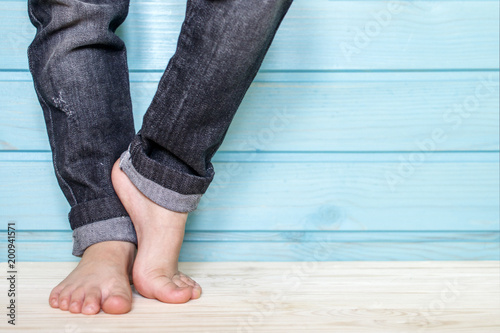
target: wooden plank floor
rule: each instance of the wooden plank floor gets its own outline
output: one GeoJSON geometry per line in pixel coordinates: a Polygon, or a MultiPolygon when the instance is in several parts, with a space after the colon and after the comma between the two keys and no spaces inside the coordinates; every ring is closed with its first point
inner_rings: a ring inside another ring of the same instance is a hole
{"type": "MultiPolygon", "coordinates": [[[[18,264],[18,303],[17,324],[13,331],[3,313],[0,331],[77,333],[86,332],[319,332],[500,332],[500,261],[434,262],[295,262],[181,263],[181,269],[195,278],[205,288],[201,299],[178,305],[165,304],[134,294],[133,310],[128,314],[117,316],[102,313],[96,316],[77,315],[50,308],[46,302],[51,288],[70,272],[77,263],[40,263],[23,262],[18,264]]],[[[0,281],[2,299],[0,304],[6,304],[6,281],[4,268],[0,281]]]]}

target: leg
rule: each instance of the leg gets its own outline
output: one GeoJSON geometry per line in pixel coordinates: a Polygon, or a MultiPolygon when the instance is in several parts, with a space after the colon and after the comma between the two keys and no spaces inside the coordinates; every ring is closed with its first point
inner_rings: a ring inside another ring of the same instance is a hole
{"type": "Polygon", "coordinates": [[[114,162],[127,146],[134,135],[125,48],[124,44],[113,32],[122,23],[128,13],[128,0],[61,0],[55,1],[29,0],[29,17],[38,30],[28,52],[30,67],[38,97],[44,112],[57,180],[71,206],[69,218],[74,240],[73,254],[83,258],[77,268],[59,285],[51,292],[50,305],[74,312],[95,313],[102,307],[105,312],[125,312],[130,309],[131,293],[127,270],[131,266],[136,239],[135,231],[129,217],[114,191],[111,181],[111,169],[114,162]]]}
{"type": "Polygon", "coordinates": [[[138,240],[138,252],[133,271],[134,284],[137,290],[146,297],[155,298],[165,302],[182,302],[198,297],[201,290],[198,285],[177,270],[178,255],[182,242],[187,213],[195,209],[214,176],[214,171],[210,160],[222,142],[228,127],[240,103],[257,72],[280,23],[291,4],[291,0],[189,0],[185,19],[178,42],[176,53],[171,59],[159,84],[158,90],[144,118],[143,127],[121,159],[120,166],[113,169],[113,184],[118,195],[129,213],[137,232],[138,240]]]}

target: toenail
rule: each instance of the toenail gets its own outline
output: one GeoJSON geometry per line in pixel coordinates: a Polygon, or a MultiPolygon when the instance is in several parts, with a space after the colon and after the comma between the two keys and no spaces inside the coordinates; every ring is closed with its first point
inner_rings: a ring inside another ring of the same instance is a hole
{"type": "Polygon", "coordinates": [[[89,305],[85,307],[84,312],[94,312],[94,307],[91,305],[89,305]]]}

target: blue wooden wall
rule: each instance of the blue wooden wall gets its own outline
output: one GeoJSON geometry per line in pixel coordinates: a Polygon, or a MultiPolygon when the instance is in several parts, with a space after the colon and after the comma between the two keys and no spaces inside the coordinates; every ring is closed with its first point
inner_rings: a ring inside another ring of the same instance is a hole
{"type": "MultiPolygon", "coordinates": [[[[490,260],[499,259],[499,1],[352,1],[296,0],[286,18],[215,159],[216,179],[195,213],[190,216],[181,259],[185,261],[298,260],[490,260]]],[[[68,206],[56,184],[41,111],[35,96],[27,63],[26,48],[35,34],[26,14],[26,0],[0,0],[0,213],[1,229],[5,229],[8,221],[15,221],[18,229],[18,260],[76,260],[71,255],[71,234],[67,221],[68,206]]],[[[127,43],[133,103],[137,128],[153,95],[162,71],[173,52],[185,9],[185,0],[132,0],[129,17],[118,33],[127,43]]]]}

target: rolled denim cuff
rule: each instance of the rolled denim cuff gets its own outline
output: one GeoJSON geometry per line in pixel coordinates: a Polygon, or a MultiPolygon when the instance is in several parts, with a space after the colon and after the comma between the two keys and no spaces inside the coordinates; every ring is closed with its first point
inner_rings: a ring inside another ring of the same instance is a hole
{"type": "Polygon", "coordinates": [[[135,230],[131,220],[128,216],[123,216],[121,217],[117,217],[91,223],[81,226],[73,230],[73,255],[78,256],[82,256],[85,250],[90,246],[97,243],[105,241],[124,241],[133,243],[137,245],[137,238],[135,230]]]}
{"type": "Polygon", "coordinates": [[[195,210],[201,198],[202,194],[182,194],[162,186],[155,182],[145,177],[139,173],[132,163],[131,154],[127,149],[121,156],[119,166],[137,188],[141,192],[148,198],[162,207],[172,211],[181,212],[190,212],[195,210]]]}
{"type": "Polygon", "coordinates": [[[107,197],[92,200],[80,203],[72,207],[69,214],[69,220],[72,231],[84,225],[100,221],[108,220],[116,217],[129,216],[116,194],[112,194],[107,197]]]}

